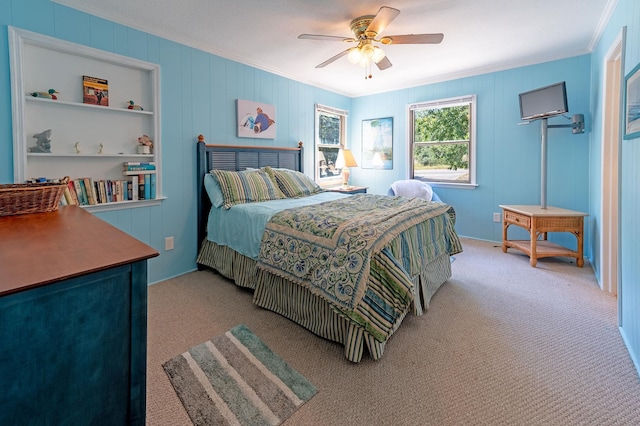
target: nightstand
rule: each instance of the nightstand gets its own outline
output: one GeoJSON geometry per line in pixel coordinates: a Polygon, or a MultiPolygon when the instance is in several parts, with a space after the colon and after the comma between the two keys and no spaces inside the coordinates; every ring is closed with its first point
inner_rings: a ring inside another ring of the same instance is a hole
{"type": "Polygon", "coordinates": [[[531,205],[499,205],[503,210],[502,250],[505,254],[508,248],[514,248],[521,251],[530,256],[530,263],[532,267],[536,266],[538,258],[554,256],[575,257],[577,267],[583,267],[584,262],[583,255],[584,219],[589,214],[550,206],[544,209],[539,206],[531,205]],[[577,238],[577,246],[576,250],[569,249],[547,241],[548,232],[566,232],[571,233],[577,238]],[[510,225],[515,225],[525,229],[530,233],[530,240],[508,240],[507,231],[510,225]]]}
{"type": "Polygon", "coordinates": [[[339,192],[347,194],[355,194],[362,193],[366,194],[367,192],[368,187],[354,186],[340,186],[336,187],[326,188],[327,191],[335,192],[339,192]]]}

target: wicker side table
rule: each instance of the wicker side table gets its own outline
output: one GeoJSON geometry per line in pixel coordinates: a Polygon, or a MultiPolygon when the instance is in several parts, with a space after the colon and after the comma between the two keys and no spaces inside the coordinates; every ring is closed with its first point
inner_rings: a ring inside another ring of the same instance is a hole
{"type": "Polygon", "coordinates": [[[499,205],[503,210],[502,249],[506,254],[508,248],[514,248],[523,252],[530,257],[530,263],[532,267],[536,266],[538,258],[547,257],[571,257],[576,259],[576,263],[578,267],[584,266],[583,251],[584,227],[584,217],[589,214],[550,206],[545,209],[532,205],[499,205]],[[576,251],[547,241],[547,232],[569,232],[576,236],[577,240],[576,251]],[[530,240],[508,240],[508,229],[510,225],[515,225],[526,229],[530,235],[530,240]]]}

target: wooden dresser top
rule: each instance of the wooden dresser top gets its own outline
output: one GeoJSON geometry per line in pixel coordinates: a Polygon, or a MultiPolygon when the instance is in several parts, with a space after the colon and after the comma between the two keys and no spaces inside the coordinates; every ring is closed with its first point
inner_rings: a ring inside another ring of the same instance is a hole
{"type": "Polygon", "coordinates": [[[0,296],[78,276],[158,256],[159,252],[77,206],[64,206],[53,212],[0,217],[0,296]]]}

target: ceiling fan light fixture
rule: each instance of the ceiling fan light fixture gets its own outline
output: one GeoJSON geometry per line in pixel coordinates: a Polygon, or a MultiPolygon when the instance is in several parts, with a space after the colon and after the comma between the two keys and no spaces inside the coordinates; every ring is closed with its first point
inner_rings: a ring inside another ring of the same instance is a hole
{"type": "Polygon", "coordinates": [[[386,56],[384,51],[380,48],[376,46],[375,45],[372,57],[373,62],[378,63],[386,56]]]}
{"type": "Polygon", "coordinates": [[[350,49],[350,50],[347,57],[350,62],[354,64],[358,64],[361,60],[363,56],[361,51],[359,47],[354,47],[350,49]]]}
{"type": "Polygon", "coordinates": [[[375,49],[373,45],[369,42],[370,43],[363,44],[361,48],[362,53],[364,57],[365,57],[369,60],[372,60],[374,53],[375,49]]]}
{"type": "Polygon", "coordinates": [[[350,62],[358,65],[362,67],[366,67],[368,65],[372,62],[377,63],[379,62],[386,56],[384,51],[380,48],[369,43],[362,43],[358,46],[350,49],[347,57],[350,62]]]}

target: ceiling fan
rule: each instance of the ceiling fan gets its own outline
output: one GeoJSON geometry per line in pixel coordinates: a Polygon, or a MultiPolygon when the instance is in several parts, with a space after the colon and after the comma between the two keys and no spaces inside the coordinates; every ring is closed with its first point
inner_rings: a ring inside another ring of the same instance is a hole
{"type": "Polygon", "coordinates": [[[372,61],[381,71],[390,68],[392,64],[382,49],[373,43],[380,43],[384,45],[397,44],[437,44],[441,42],[444,36],[442,33],[394,35],[376,38],[397,16],[400,12],[398,9],[382,6],[376,15],[367,15],[355,18],[349,24],[354,37],[347,37],[310,34],[302,34],[297,37],[301,39],[340,41],[357,44],[355,47],[351,47],[337,54],[316,66],[316,68],[322,68],[346,55],[351,62],[365,67],[365,79],[372,77],[370,69],[372,61]]]}

